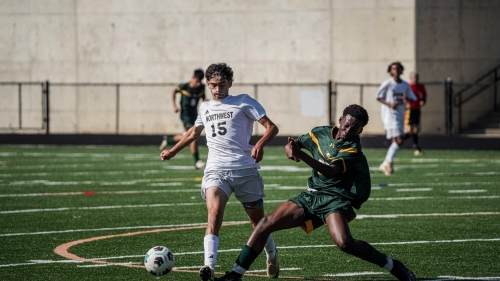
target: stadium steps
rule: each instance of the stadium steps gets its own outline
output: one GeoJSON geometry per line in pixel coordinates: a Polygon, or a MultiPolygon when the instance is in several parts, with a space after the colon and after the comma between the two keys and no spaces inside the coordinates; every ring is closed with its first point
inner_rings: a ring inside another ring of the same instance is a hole
{"type": "Polygon", "coordinates": [[[478,134],[496,136],[500,136],[500,111],[492,111],[487,114],[481,117],[475,122],[470,125],[464,132],[464,134],[478,134]]]}

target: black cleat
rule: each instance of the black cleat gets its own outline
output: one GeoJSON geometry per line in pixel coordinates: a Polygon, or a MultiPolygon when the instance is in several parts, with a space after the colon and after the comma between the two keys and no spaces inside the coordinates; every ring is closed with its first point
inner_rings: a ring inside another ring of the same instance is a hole
{"type": "Polygon", "coordinates": [[[200,270],[200,279],[203,281],[213,281],[214,279],[214,271],[209,266],[205,265],[200,270]]]}
{"type": "Polygon", "coordinates": [[[219,278],[215,278],[215,281],[242,281],[241,277],[243,276],[233,271],[230,272],[225,272],[227,273],[223,276],[219,278]]]}
{"type": "Polygon", "coordinates": [[[416,278],[413,272],[408,269],[403,263],[398,260],[393,260],[393,268],[390,272],[391,274],[401,281],[416,281],[416,278]]]}

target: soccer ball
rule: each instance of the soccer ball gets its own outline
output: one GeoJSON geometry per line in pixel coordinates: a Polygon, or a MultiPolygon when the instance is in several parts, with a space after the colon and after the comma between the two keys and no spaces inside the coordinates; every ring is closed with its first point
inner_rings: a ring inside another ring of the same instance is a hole
{"type": "Polygon", "coordinates": [[[174,265],[174,257],[172,252],[167,248],[163,246],[155,246],[148,251],[145,256],[144,260],[144,264],[147,271],[153,275],[160,276],[168,274],[172,269],[174,265]]]}

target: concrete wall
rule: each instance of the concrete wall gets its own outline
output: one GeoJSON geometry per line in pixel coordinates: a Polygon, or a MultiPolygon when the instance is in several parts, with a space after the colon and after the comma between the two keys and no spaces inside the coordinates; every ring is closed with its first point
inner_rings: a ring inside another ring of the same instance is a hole
{"type": "MultiPolygon", "coordinates": [[[[361,1],[333,1],[333,30],[332,51],[333,55],[332,70],[332,76],[335,81],[342,82],[371,83],[381,83],[390,77],[387,71],[388,64],[393,61],[401,61],[407,70],[415,67],[415,0],[363,0],[361,1]]],[[[370,117],[369,123],[363,133],[384,134],[383,125],[380,116],[380,104],[375,98],[377,87],[368,87],[363,89],[363,106],[368,110],[370,117]]],[[[347,105],[360,102],[359,87],[342,86],[337,88],[338,95],[337,100],[337,116],[347,105]]]]}
{"type": "MultiPolygon", "coordinates": [[[[205,0],[0,0],[0,81],[103,82],[150,82],[177,83],[187,81],[195,68],[206,68],[210,63],[224,61],[233,66],[236,83],[293,83],[298,82],[325,83],[330,79],[340,82],[380,83],[389,77],[385,69],[390,61],[400,60],[407,68],[402,78],[407,79],[410,70],[419,69],[423,81],[442,80],[450,75],[456,81],[469,81],[498,62],[500,47],[496,31],[500,26],[498,1],[396,0],[275,0],[205,0]]],[[[115,133],[117,125],[120,133],[160,134],[183,131],[178,118],[171,110],[170,87],[121,88],[118,120],[116,113],[116,90],[112,87],[53,87],[51,103],[51,133],[115,133]]],[[[308,131],[311,127],[328,123],[326,87],[265,87],[259,90],[258,98],[281,129],[282,134],[296,135],[308,131]],[[301,100],[308,93],[322,99],[316,104],[302,105],[301,100]],[[322,115],[308,114],[304,107],[317,106],[322,115]]],[[[429,103],[424,110],[422,129],[424,133],[443,133],[444,120],[442,86],[435,86],[430,90],[429,103]]],[[[0,86],[0,127],[14,127],[18,125],[17,90],[15,86],[0,86]]],[[[371,120],[364,133],[383,133],[379,103],[375,101],[376,87],[365,87],[361,104],[369,110],[371,120]]],[[[41,122],[40,93],[33,88],[22,95],[23,105],[23,124],[35,126],[41,122]]],[[[360,102],[359,89],[351,87],[339,87],[335,120],[346,105],[360,102]]],[[[233,87],[232,94],[244,92],[254,95],[252,87],[233,87]]],[[[482,102],[474,102],[474,110],[482,106],[482,102]]]]}
{"type": "MultiPolygon", "coordinates": [[[[206,68],[210,63],[224,61],[233,67],[236,82],[320,82],[325,84],[331,78],[331,31],[330,16],[331,0],[302,1],[255,1],[237,0],[225,1],[175,0],[165,1],[119,0],[111,1],[89,0],[34,0],[30,1],[0,0],[0,81],[18,81],[49,80],[53,82],[169,82],[178,83],[188,81],[194,68],[206,68]]],[[[84,88],[60,87],[53,90],[51,110],[51,133],[115,132],[116,118],[113,88],[88,87],[84,88]]],[[[178,117],[171,112],[170,96],[171,88],[124,92],[120,102],[123,112],[120,116],[120,133],[169,133],[183,131],[178,117]]],[[[273,119],[285,129],[285,123],[293,119],[294,125],[282,133],[297,134],[317,124],[328,124],[328,113],[323,109],[324,115],[312,117],[291,114],[273,119]]],[[[273,112],[282,112],[283,97],[282,90],[267,92],[268,96],[263,102],[273,118],[273,112]]],[[[300,92],[285,97],[300,99],[300,92]]],[[[326,87],[325,97],[320,106],[327,107],[326,87]]],[[[8,123],[16,125],[16,117],[8,123]]],[[[236,87],[231,93],[240,93],[236,87]]],[[[10,100],[0,104],[13,104],[10,100]]],[[[26,111],[23,116],[32,114],[26,111]]]]}
{"type": "MultiPolygon", "coordinates": [[[[427,81],[443,81],[449,76],[457,83],[470,82],[500,63],[500,38],[498,31],[500,27],[500,1],[488,0],[462,0],[456,1],[436,0],[418,0],[416,4],[416,44],[417,56],[416,65],[422,80],[427,81]]],[[[423,110],[422,128],[425,132],[434,133],[443,133],[444,129],[444,92],[442,86],[433,86],[429,92],[429,102],[423,110]]],[[[492,91],[490,90],[477,97],[469,103],[464,105],[463,112],[463,122],[465,127],[492,108],[492,91]]],[[[461,86],[456,84],[455,91],[459,90],[461,86]]]]}

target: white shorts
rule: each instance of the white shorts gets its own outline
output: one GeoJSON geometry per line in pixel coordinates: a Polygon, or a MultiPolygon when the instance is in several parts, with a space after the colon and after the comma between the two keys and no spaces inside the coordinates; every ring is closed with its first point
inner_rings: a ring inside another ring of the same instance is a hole
{"type": "Polygon", "coordinates": [[[398,128],[394,128],[386,129],[386,138],[389,139],[390,139],[405,135],[404,134],[404,127],[400,127],[398,128]]]}
{"type": "Polygon", "coordinates": [[[229,199],[231,195],[234,192],[237,199],[241,202],[253,202],[265,197],[263,180],[256,168],[247,168],[249,169],[232,170],[206,171],[202,181],[201,197],[206,200],[206,190],[211,187],[216,187],[224,191],[229,199]]]}

